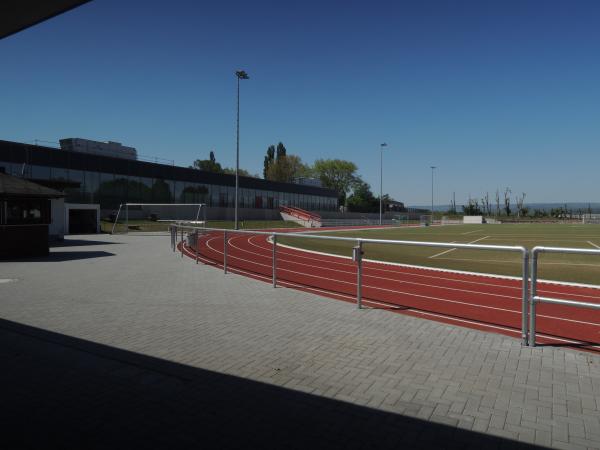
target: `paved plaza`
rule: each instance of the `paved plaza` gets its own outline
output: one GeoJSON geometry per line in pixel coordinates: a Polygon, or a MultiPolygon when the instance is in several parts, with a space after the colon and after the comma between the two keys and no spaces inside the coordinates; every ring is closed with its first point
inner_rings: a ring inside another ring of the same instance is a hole
{"type": "Polygon", "coordinates": [[[171,251],[168,236],[134,235],[121,236],[100,235],[69,238],[53,249],[50,258],[0,262],[0,380],[3,385],[0,448],[349,448],[600,448],[600,355],[549,346],[535,349],[521,347],[519,340],[373,309],[357,310],[355,305],[265,283],[192,262],[171,251]]]}

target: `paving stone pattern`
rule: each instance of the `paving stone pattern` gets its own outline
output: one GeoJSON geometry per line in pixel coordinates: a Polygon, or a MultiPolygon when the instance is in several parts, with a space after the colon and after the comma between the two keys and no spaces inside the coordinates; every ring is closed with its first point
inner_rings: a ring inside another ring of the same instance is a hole
{"type": "Polygon", "coordinates": [[[115,448],[120,444],[163,447],[204,442],[206,448],[284,448],[387,448],[410,447],[511,448],[523,444],[560,448],[600,448],[600,356],[558,347],[522,348],[519,340],[374,309],[358,310],[354,305],[264,283],[202,265],[169,250],[169,236],[133,235],[122,236],[100,235],[67,239],[63,245],[53,248],[51,259],[0,262],[0,353],[4,367],[0,379],[9,392],[1,423],[11,424],[13,448],[39,448],[41,438],[62,447],[115,448]],[[116,442],[108,436],[128,436],[116,442]]]}

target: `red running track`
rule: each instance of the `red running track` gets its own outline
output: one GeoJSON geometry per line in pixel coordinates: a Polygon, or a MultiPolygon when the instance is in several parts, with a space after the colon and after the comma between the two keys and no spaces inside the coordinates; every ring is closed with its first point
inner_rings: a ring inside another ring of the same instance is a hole
{"type": "MultiPolygon", "coordinates": [[[[490,276],[440,271],[363,261],[363,303],[367,306],[388,309],[402,313],[482,330],[492,331],[521,338],[521,281],[490,276]]],[[[279,285],[299,289],[350,302],[356,302],[356,265],[351,259],[332,255],[324,255],[277,245],[277,281],[279,285]]],[[[600,351],[600,311],[546,304],[537,306],[537,343],[573,346],[600,351]]],[[[268,282],[272,279],[272,245],[265,235],[228,234],[228,270],[268,282]]],[[[538,283],[539,295],[596,303],[600,303],[600,289],[549,283],[538,283]]],[[[210,232],[200,238],[199,260],[205,263],[223,267],[223,232],[210,232]]],[[[184,254],[196,258],[195,249],[184,246],[184,254]]]]}

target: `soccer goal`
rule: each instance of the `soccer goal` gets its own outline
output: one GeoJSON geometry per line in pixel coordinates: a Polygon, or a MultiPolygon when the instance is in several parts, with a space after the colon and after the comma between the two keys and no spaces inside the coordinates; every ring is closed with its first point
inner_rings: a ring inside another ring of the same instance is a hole
{"type": "Polygon", "coordinates": [[[126,203],[120,205],[112,226],[111,234],[122,232],[126,233],[130,230],[143,231],[165,231],[168,227],[168,223],[174,223],[206,226],[206,213],[207,209],[206,204],[202,203],[173,204],[143,203],[126,203]]]}
{"type": "Polygon", "coordinates": [[[420,218],[420,226],[428,226],[432,225],[433,221],[433,216],[431,215],[421,215],[420,218]]]}

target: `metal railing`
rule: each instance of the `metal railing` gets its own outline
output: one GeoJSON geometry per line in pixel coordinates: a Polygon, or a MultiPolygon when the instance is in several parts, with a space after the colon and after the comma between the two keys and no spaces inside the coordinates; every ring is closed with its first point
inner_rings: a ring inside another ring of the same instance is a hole
{"type": "Polygon", "coordinates": [[[228,270],[228,236],[235,234],[264,235],[269,237],[272,244],[272,281],[273,287],[277,287],[277,253],[278,237],[313,239],[350,242],[355,244],[353,248],[353,259],[356,263],[357,270],[356,297],[357,308],[362,309],[362,287],[363,269],[362,264],[364,244],[395,245],[405,246],[494,251],[503,251],[521,253],[522,270],[521,301],[522,306],[521,337],[523,345],[528,345],[529,335],[528,307],[529,303],[529,250],[522,246],[514,246],[450,243],[376,239],[358,238],[318,235],[305,233],[291,232],[258,231],[240,230],[227,230],[216,228],[205,228],[174,224],[170,226],[171,234],[171,243],[173,251],[177,250],[177,239],[180,232],[181,252],[182,258],[184,251],[184,230],[189,233],[195,233],[196,263],[198,259],[199,233],[223,233],[224,242],[223,247],[223,269],[226,274],[228,270]]]}
{"type": "Polygon", "coordinates": [[[536,326],[537,318],[536,307],[538,303],[543,303],[584,308],[591,309],[600,310],[600,304],[539,296],[537,294],[538,272],[538,260],[541,253],[583,254],[586,255],[600,255],[600,250],[587,249],[551,247],[535,246],[531,252],[531,277],[530,310],[530,321],[529,328],[530,330],[529,347],[536,347],[536,326]]]}

